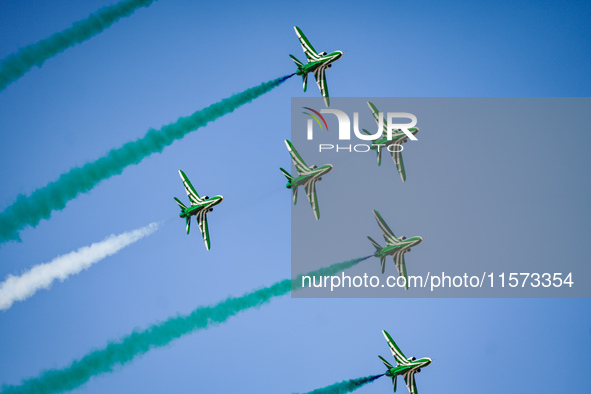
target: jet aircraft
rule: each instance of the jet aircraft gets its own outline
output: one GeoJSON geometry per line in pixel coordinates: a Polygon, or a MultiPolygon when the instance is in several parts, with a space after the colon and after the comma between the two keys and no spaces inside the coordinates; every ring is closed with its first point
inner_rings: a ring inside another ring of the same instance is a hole
{"type": "Polygon", "coordinates": [[[292,189],[293,200],[294,206],[297,202],[297,195],[298,187],[303,185],[305,189],[316,219],[318,220],[320,215],[319,214],[317,195],[315,187],[316,182],[322,180],[322,175],[324,175],[331,171],[333,167],[330,163],[319,167],[315,166],[308,167],[289,140],[285,140],[285,143],[298,173],[298,177],[294,177],[283,168],[279,168],[288,180],[286,186],[288,189],[292,189]]]}
{"type": "MultiPolygon", "coordinates": [[[[393,131],[391,141],[387,137],[387,125],[384,121],[383,128],[383,132],[381,136],[375,140],[373,142],[370,146],[371,149],[376,150],[378,165],[381,166],[381,154],[384,149],[389,149],[388,147],[392,145],[399,145],[401,146],[408,141],[408,136],[403,132],[401,130],[393,131]]],[[[392,148],[391,154],[403,182],[405,181],[406,175],[401,150],[392,148]]],[[[369,106],[375,121],[379,124],[379,112],[373,103],[368,102],[368,106],[369,106]]],[[[414,135],[418,134],[419,128],[410,128],[408,130],[414,135]]],[[[366,130],[362,129],[367,134],[373,134],[366,130]]]]}
{"type": "Polygon", "coordinates": [[[342,51],[337,51],[327,54],[326,52],[318,53],[313,47],[301,30],[296,26],[294,26],[295,31],[305,54],[308,60],[308,64],[304,64],[291,54],[290,56],[297,66],[298,68],[296,74],[302,76],[303,80],[303,90],[307,91],[307,81],[308,73],[312,72],[315,78],[326,105],[328,107],[330,103],[327,85],[325,75],[325,70],[331,67],[333,62],[342,57],[343,53],[342,51]]]}
{"type": "Polygon", "coordinates": [[[411,247],[415,246],[422,242],[422,237],[418,236],[407,239],[405,237],[397,238],[377,210],[374,210],[374,215],[379,226],[382,232],[387,245],[383,248],[374,240],[368,236],[368,238],[376,249],[374,256],[380,258],[382,271],[383,274],[385,270],[385,260],[387,256],[392,256],[399,275],[405,277],[405,288],[408,289],[408,279],[405,262],[404,255],[411,251],[411,247]]]}
{"type": "Polygon", "coordinates": [[[417,360],[415,357],[407,358],[402,352],[388,333],[383,329],[383,334],[396,361],[396,367],[392,366],[390,363],[380,356],[379,357],[388,369],[385,375],[392,378],[394,392],[396,392],[397,376],[402,375],[405,381],[410,394],[418,394],[414,375],[420,372],[422,367],[428,366],[433,361],[429,358],[422,358],[417,360]]]}
{"type": "Polygon", "coordinates": [[[207,219],[206,215],[214,210],[212,207],[222,202],[223,198],[222,196],[216,196],[209,198],[208,196],[200,197],[183,171],[179,169],[179,173],[191,204],[189,207],[185,206],[180,200],[175,197],[174,198],[181,209],[179,216],[186,219],[186,230],[188,235],[190,231],[191,216],[195,216],[200,230],[204,240],[207,251],[210,249],[210,243],[207,219]]]}

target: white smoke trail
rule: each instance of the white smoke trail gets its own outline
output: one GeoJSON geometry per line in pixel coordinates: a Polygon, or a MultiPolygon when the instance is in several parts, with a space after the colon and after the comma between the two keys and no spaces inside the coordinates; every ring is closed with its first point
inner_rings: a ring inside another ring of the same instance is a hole
{"type": "Polygon", "coordinates": [[[63,281],[70,276],[76,274],[107,257],[116,253],[125,247],[155,232],[158,228],[158,223],[152,223],[145,227],[117,235],[110,235],[102,241],[81,248],[75,251],[57,257],[50,262],[37,265],[20,276],[8,275],[5,281],[0,284],[0,310],[7,310],[16,301],[22,301],[30,297],[42,288],[49,289],[52,283],[57,279],[63,281]]]}

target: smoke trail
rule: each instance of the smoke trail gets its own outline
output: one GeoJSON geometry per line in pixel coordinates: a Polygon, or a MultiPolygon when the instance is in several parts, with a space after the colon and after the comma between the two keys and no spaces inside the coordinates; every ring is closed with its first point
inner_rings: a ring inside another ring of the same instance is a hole
{"type": "Polygon", "coordinates": [[[103,259],[118,252],[125,247],[155,232],[159,226],[156,222],[145,227],[117,235],[112,235],[101,241],[64,255],[59,256],[47,263],[37,265],[20,276],[8,275],[5,281],[0,284],[0,310],[5,310],[11,307],[15,301],[22,301],[30,297],[41,288],[49,289],[52,283],[57,279],[63,281],[71,275],[77,274],[103,259]]]}
{"type": "Polygon", "coordinates": [[[4,90],[7,86],[21,77],[34,66],[41,67],[45,61],[72,46],[85,41],[105,30],[120,19],[131,15],[137,8],[150,6],[154,0],[123,0],[113,5],[101,8],[96,12],[89,15],[86,19],[75,22],[68,28],[36,43],[29,45],[6,57],[0,64],[0,91],[4,90]]]}
{"type": "Polygon", "coordinates": [[[352,392],[356,390],[364,385],[373,381],[384,375],[382,373],[381,375],[377,375],[365,377],[344,381],[322,388],[316,389],[305,394],[343,394],[352,392]]]}
{"type": "MultiPolygon", "coordinates": [[[[73,362],[66,368],[49,370],[42,373],[37,377],[25,380],[18,386],[2,386],[2,393],[6,394],[19,393],[55,393],[73,389],[83,384],[96,375],[113,371],[116,367],[126,364],[153,348],[165,346],[175,339],[197,330],[202,330],[224,322],[240,312],[253,308],[257,308],[269,302],[275,297],[287,294],[292,289],[300,289],[301,275],[294,279],[286,279],[267,287],[256,290],[239,297],[230,297],[214,305],[199,307],[187,315],[180,315],[153,325],[143,330],[136,330],[117,341],[109,342],[105,347],[91,352],[80,359],[73,362]]],[[[305,274],[311,276],[333,275],[349,268],[372,256],[368,256],[334,264],[330,266],[305,274]]]]}
{"type": "Polygon", "coordinates": [[[26,226],[35,226],[43,219],[49,218],[52,211],[63,209],[68,201],[72,200],[80,193],[88,192],[102,180],[121,173],[125,167],[138,163],[153,153],[160,152],[167,146],[191,132],[251,101],[278,86],[294,74],[266,82],[222,100],[186,117],[179,118],[176,122],[162,127],[158,130],[150,129],[143,138],[127,143],[120,147],[112,150],[102,157],[81,167],[76,167],[61,175],[56,181],[36,190],[29,196],[19,195],[14,203],[0,213],[0,244],[9,240],[20,240],[18,232],[26,226]]]}

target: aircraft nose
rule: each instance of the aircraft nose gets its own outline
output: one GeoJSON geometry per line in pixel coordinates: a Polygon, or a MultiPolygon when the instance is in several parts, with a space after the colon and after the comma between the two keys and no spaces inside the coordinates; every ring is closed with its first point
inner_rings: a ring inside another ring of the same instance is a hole
{"type": "Polygon", "coordinates": [[[416,245],[420,244],[423,240],[423,238],[419,236],[415,238],[417,239],[416,240],[415,245],[416,245]]]}

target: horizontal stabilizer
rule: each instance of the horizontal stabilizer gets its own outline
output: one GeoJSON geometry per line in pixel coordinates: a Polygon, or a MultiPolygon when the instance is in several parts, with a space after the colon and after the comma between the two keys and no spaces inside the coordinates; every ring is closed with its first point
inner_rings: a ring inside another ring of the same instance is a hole
{"type": "Polygon", "coordinates": [[[190,231],[191,217],[192,216],[187,216],[186,219],[186,229],[188,235],[190,231]]]}
{"type": "Polygon", "coordinates": [[[288,172],[285,169],[281,168],[280,169],[280,170],[284,175],[287,179],[287,180],[291,182],[293,180],[293,176],[288,172]]]}
{"type": "Polygon", "coordinates": [[[182,210],[184,211],[186,208],[186,207],[180,200],[175,197],[174,198],[175,200],[181,209],[182,210]]]}
{"type": "Polygon", "coordinates": [[[384,364],[388,369],[392,369],[394,367],[391,364],[382,357],[380,356],[378,356],[382,361],[384,364]]]}
{"type": "Polygon", "coordinates": [[[305,65],[294,56],[290,54],[291,55],[289,55],[294,62],[298,67],[299,68],[304,66],[305,65]]]}
{"type": "Polygon", "coordinates": [[[372,244],[376,249],[377,250],[381,250],[382,248],[377,242],[370,237],[368,235],[367,239],[368,238],[372,244]]]}

